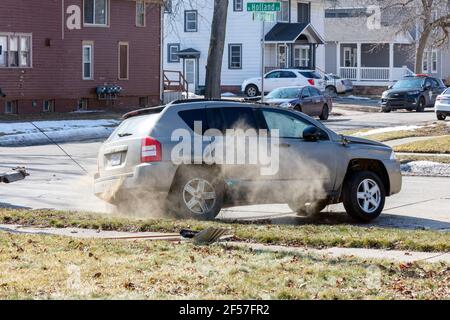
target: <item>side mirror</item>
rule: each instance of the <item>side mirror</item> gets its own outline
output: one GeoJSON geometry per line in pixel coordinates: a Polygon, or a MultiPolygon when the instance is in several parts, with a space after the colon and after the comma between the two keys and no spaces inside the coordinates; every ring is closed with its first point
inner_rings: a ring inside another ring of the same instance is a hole
{"type": "Polygon", "coordinates": [[[303,132],[303,138],[305,141],[314,142],[319,141],[322,136],[322,131],[318,128],[314,126],[308,126],[303,132]]]}

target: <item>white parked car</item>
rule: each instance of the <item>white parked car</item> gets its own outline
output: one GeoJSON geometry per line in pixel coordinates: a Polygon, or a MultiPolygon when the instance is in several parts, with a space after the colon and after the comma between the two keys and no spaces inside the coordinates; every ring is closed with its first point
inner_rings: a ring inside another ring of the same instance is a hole
{"type": "Polygon", "coordinates": [[[324,75],[325,85],[325,91],[328,95],[332,96],[338,94],[345,93],[353,91],[353,84],[351,80],[347,79],[343,79],[337,75],[333,74],[326,74],[324,75]]]}
{"type": "MultiPolygon", "coordinates": [[[[264,93],[270,92],[277,88],[295,86],[314,86],[322,92],[325,92],[325,82],[320,75],[320,74],[313,70],[291,69],[281,69],[277,70],[274,70],[264,75],[264,93]]],[[[255,97],[261,94],[262,88],[261,77],[256,77],[245,80],[242,85],[242,92],[244,93],[249,97],[255,97]]]]}
{"type": "Polygon", "coordinates": [[[438,120],[445,120],[447,116],[450,116],[450,88],[447,88],[443,93],[436,98],[435,106],[435,110],[436,114],[438,120]]]}

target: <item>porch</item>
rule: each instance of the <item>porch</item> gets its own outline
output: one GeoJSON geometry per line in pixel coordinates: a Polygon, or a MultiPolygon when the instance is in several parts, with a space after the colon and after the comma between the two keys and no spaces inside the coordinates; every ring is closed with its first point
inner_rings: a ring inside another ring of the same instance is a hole
{"type": "Polygon", "coordinates": [[[410,70],[413,68],[413,48],[408,44],[382,43],[359,43],[338,43],[336,52],[337,62],[337,74],[343,78],[349,79],[353,81],[355,85],[385,86],[401,79],[405,76],[414,73],[410,70]]]}
{"type": "Polygon", "coordinates": [[[278,23],[265,35],[265,73],[275,69],[290,68],[298,68],[316,70],[316,50],[319,45],[324,45],[324,40],[311,24],[293,23],[278,23]]]}

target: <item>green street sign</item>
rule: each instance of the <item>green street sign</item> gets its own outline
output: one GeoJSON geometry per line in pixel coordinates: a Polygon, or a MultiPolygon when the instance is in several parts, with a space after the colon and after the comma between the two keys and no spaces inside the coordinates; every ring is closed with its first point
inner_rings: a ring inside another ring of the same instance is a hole
{"type": "Polygon", "coordinates": [[[277,12],[281,11],[281,3],[279,2],[250,2],[252,3],[247,3],[247,11],[252,12],[277,12]]]}
{"type": "Polygon", "coordinates": [[[253,19],[254,21],[265,22],[276,22],[276,12],[254,12],[253,15],[253,19]]]}

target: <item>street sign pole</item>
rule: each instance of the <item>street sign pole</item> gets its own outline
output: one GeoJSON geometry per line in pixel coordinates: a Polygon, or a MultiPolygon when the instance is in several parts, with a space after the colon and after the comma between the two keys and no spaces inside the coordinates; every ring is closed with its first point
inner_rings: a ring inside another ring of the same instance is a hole
{"type": "Polygon", "coordinates": [[[265,63],[265,22],[263,19],[262,24],[262,36],[261,40],[262,48],[262,56],[261,60],[262,64],[261,69],[261,102],[264,103],[265,94],[264,93],[264,87],[265,63]]]}
{"type": "Polygon", "coordinates": [[[265,91],[264,88],[265,62],[265,21],[274,22],[275,20],[275,13],[281,11],[281,2],[248,2],[247,5],[247,12],[253,12],[253,20],[262,20],[261,48],[261,102],[264,102],[265,97],[264,96],[265,91]]]}

